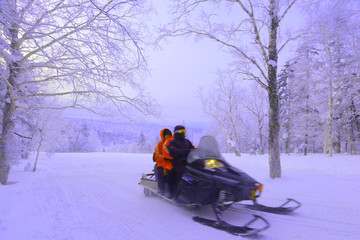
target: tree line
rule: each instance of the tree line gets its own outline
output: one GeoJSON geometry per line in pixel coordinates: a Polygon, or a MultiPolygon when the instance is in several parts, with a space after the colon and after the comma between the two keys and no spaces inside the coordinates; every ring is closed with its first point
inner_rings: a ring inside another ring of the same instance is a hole
{"type": "MultiPolygon", "coordinates": [[[[359,154],[360,148],[360,57],[359,52],[360,28],[359,4],[355,1],[320,1],[316,2],[308,1],[303,6],[307,8],[299,12],[305,23],[299,30],[282,41],[286,43],[296,39],[297,45],[293,54],[287,57],[284,66],[279,66],[279,72],[276,77],[276,98],[278,102],[275,116],[279,125],[278,141],[279,152],[288,153],[325,153],[331,156],[335,153],[345,152],[351,154],[359,154]]],[[[264,6],[266,14],[270,9],[269,5],[263,4],[259,1],[249,1],[245,12],[250,15],[249,21],[251,26],[246,29],[244,21],[237,25],[232,25],[222,21],[221,26],[216,28],[216,24],[220,25],[219,20],[214,22],[212,14],[202,15],[203,19],[208,25],[208,29],[198,28],[191,33],[214,39],[227,47],[232,48],[234,56],[240,59],[226,71],[221,71],[217,80],[211,85],[211,89],[202,89],[199,95],[203,103],[204,110],[213,121],[219,132],[237,156],[241,152],[262,154],[266,152],[271,154],[269,142],[263,139],[272,139],[271,130],[275,126],[270,124],[266,127],[265,122],[272,122],[271,116],[274,112],[269,101],[269,86],[251,65],[265,62],[269,71],[269,65],[277,66],[277,62],[267,61],[265,57],[256,57],[256,51],[246,52],[253,44],[261,54],[260,42],[262,38],[269,42],[265,49],[270,49],[270,38],[265,38],[262,34],[258,38],[256,27],[265,22],[263,28],[269,28],[271,18],[265,18],[260,24],[260,19],[252,20],[253,13],[257,7],[264,6]],[[240,28],[242,33],[247,30],[250,35],[246,47],[242,47],[240,43],[233,40],[240,28]],[[245,80],[254,80],[259,84],[244,87],[245,80]]],[[[232,1],[240,3],[242,8],[246,7],[239,1],[232,1]]],[[[284,4],[283,9],[290,5],[284,4]]],[[[232,5],[229,11],[234,9],[232,5]]]]}
{"type": "Polygon", "coordinates": [[[279,82],[279,89],[281,104],[281,119],[283,127],[284,141],[284,153],[293,152],[296,147],[306,154],[310,152],[323,152],[331,156],[335,153],[345,152],[352,154],[359,154],[360,148],[360,67],[359,43],[360,39],[359,16],[350,10],[339,2],[326,11],[318,9],[317,13],[309,24],[309,33],[300,43],[295,57],[287,62],[280,75],[279,82]]]}

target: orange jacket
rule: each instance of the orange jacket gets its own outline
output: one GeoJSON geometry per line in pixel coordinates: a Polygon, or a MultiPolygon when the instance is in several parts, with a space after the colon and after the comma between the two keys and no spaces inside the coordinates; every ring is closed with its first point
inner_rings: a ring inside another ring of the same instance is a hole
{"type": "Polygon", "coordinates": [[[163,157],[166,159],[172,160],[173,158],[170,154],[168,148],[169,145],[172,140],[174,139],[175,135],[173,135],[165,141],[163,145],[162,152],[163,157]]]}
{"type": "Polygon", "coordinates": [[[168,158],[163,155],[164,153],[164,148],[166,141],[173,138],[173,135],[171,138],[167,139],[164,138],[163,133],[163,131],[166,129],[162,129],[160,132],[161,139],[162,139],[157,145],[155,149],[155,152],[154,157],[157,164],[156,163],[156,168],[160,166],[164,168],[164,171],[169,170],[171,170],[173,167],[171,161],[165,159],[163,158],[168,158]]]}

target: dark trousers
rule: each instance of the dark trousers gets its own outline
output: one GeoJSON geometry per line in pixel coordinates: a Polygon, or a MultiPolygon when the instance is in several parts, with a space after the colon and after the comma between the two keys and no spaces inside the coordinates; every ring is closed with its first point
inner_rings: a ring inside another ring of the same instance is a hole
{"type": "Polygon", "coordinates": [[[165,187],[166,185],[166,191],[170,194],[168,195],[173,196],[174,191],[175,187],[174,189],[175,181],[175,175],[176,177],[174,169],[171,170],[168,170],[167,173],[166,178],[166,182],[165,187]]]}
{"type": "Polygon", "coordinates": [[[156,170],[155,174],[158,185],[158,188],[160,192],[164,192],[165,188],[165,179],[166,181],[164,174],[163,176],[164,168],[159,166],[159,167],[156,168],[156,170]]]}
{"type": "Polygon", "coordinates": [[[179,193],[178,190],[179,190],[178,187],[184,173],[186,169],[186,166],[184,165],[179,165],[175,167],[174,167],[172,171],[173,173],[173,192],[173,197],[176,198],[178,193],[179,193]]]}
{"type": "Polygon", "coordinates": [[[163,167],[159,167],[157,168],[156,169],[156,179],[158,183],[158,188],[161,194],[166,194],[171,197],[174,190],[175,176],[175,175],[173,170],[166,170],[165,176],[164,173],[164,169],[163,167]]]}

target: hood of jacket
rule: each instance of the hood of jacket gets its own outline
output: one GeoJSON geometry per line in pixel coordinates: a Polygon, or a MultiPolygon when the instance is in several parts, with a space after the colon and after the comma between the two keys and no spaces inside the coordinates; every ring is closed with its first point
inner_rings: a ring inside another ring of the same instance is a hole
{"type": "Polygon", "coordinates": [[[168,135],[172,136],[172,134],[170,130],[166,128],[165,128],[161,130],[160,133],[161,140],[165,140],[165,136],[168,135]]]}

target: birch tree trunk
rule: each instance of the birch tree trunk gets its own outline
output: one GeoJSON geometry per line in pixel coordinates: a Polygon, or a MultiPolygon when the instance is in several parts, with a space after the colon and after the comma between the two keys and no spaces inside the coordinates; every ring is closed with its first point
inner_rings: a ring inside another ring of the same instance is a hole
{"type": "Polygon", "coordinates": [[[308,92],[309,92],[308,86],[306,86],[307,95],[306,96],[306,116],[305,131],[305,135],[304,144],[305,142],[304,151],[304,155],[307,156],[308,150],[308,146],[309,130],[309,123],[310,105],[309,100],[310,96],[308,92]]]}
{"type": "Polygon", "coordinates": [[[279,120],[279,101],[278,97],[277,76],[277,64],[278,60],[277,41],[278,17],[277,14],[278,8],[275,0],[270,0],[270,26],[269,45],[268,50],[269,54],[268,71],[268,85],[269,107],[269,140],[268,138],[269,146],[269,156],[270,178],[276,178],[281,177],[280,150],[279,152],[279,133],[280,129],[279,120]]]}
{"type": "Polygon", "coordinates": [[[329,85],[329,107],[328,126],[328,140],[329,156],[332,157],[333,155],[333,110],[334,106],[333,91],[333,86],[332,81],[330,78],[329,85]]]}
{"type": "Polygon", "coordinates": [[[0,149],[0,181],[3,185],[7,184],[8,175],[10,168],[10,162],[12,159],[12,152],[11,150],[13,141],[14,133],[14,125],[15,105],[11,97],[11,93],[8,91],[6,95],[7,100],[4,104],[3,112],[2,131],[0,149]]]}
{"type": "MultiPolygon", "coordinates": [[[[19,72],[19,64],[16,60],[12,60],[8,62],[9,76],[7,79],[1,79],[5,82],[6,88],[5,100],[2,111],[3,116],[2,123],[2,129],[0,149],[0,181],[3,185],[7,184],[7,181],[10,168],[10,163],[12,159],[12,154],[11,150],[13,143],[14,132],[15,124],[14,120],[16,107],[15,102],[14,90],[16,89],[16,79],[19,72]]],[[[10,41],[10,54],[15,57],[15,56],[19,56],[18,33],[18,27],[15,22],[11,22],[10,25],[11,27],[8,29],[10,41]]],[[[15,4],[11,2],[8,2],[9,6],[9,10],[10,14],[15,14],[15,4]]]]}
{"type": "Polygon", "coordinates": [[[330,157],[334,156],[333,155],[333,111],[334,105],[333,92],[332,94],[333,88],[332,81],[330,78],[329,83],[329,94],[328,105],[329,103],[328,110],[328,118],[326,122],[325,130],[324,149],[324,154],[329,154],[330,157]]]}
{"type": "Polygon", "coordinates": [[[291,130],[290,119],[289,122],[286,126],[286,135],[287,133],[286,142],[286,154],[290,155],[291,149],[290,150],[291,142],[291,130]]]}
{"type": "Polygon", "coordinates": [[[258,121],[258,134],[260,147],[259,148],[259,154],[264,155],[265,153],[264,141],[263,130],[264,121],[263,117],[264,119],[263,115],[261,119],[259,116],[258,121]]]}
{"type": "Polygon", "coordinates": [[[39,130],[39,137],[40,137],[38,146],[36,152],[36,156],[33,169],[33,170],[31,171],[36,172],[37,168],[38,159],[39,157],[40,151],[43,141],[43,131],[40,127],[39,130]]]}

